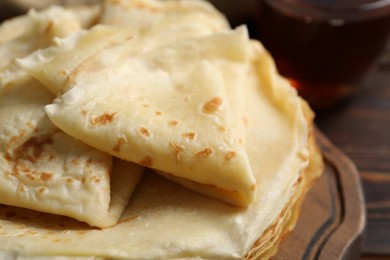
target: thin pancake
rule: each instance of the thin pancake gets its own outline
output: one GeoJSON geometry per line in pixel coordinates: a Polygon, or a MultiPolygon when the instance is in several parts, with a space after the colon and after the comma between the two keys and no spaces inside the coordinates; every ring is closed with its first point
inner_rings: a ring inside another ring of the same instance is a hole
{"type": "Polygon", "coordinates": [[[54,99],[53,95],[49,92],[38,82],[31,78],[27,78],[19,81],[6,89],[0,85],[0,117],[1,121],[0,130],[0,175],[2,180],[0,184],[0,203],[68,216],[86,222],[92,226],[105,227],[114,225],[120,217],[123,210],[142,173],[141,167],[121,162],[116,163],[112,175],[112,156],[92,148],[62,132],[51,123],[44,112],[43,107],[54,99]],[[111,183],[111,176],[120,179],[119,183],[111,183]]]}
{"type": "Polygon", "coordinates": [[[174,41],[207,35],[230,28],[223,15],[208,4],[197,1],[154,1],[106,1],[101,16],[101,24],[87,31],[78,32],[64,39],[56,39],[56,46],[38,51],[18,62],[54,94],[60,93],[69,79],[71,71],[91,56],[103,49],[128,39],[127,54],[147,51],[174,41]],[[158,6],[159,12],[151,12],[158,6]]]}
{"type": "Polygon", "coordinates": [[[10,20],[3,23],[0,27],[0,56],[2,57],[0,61],[0,71],[11,64],[14,59],[22,57],[37,49],[47,47],[52,43],[53,37],[63,37],[68,35],[72,32],[78,31],[80,28],[80,24],[71,12],[59,7],[53,7],[41,12],[30,11],[28,14],[10,20]]]}
{"type": "MultiPolygon", "coordinates": [[[[311,123],[305,116],[306,108],[286,81],[281,79],[267,53],[259,46],[255,44],[251,66],[244,89],[248,99],[247,115],[248,119],[247,150],[259,188],[257,192],[257,198],[246,210],[231,206],[192,192],[151,173],[146,174],[131,202],[117,225],[106,230],[94,230],[74,222],[6,207],[0,209],[0,224],[1,228],[0,249],[8,256],[15,254],[23,256],[45,256],[49,259],[55,256],[92,256],[96,258],[139,259],[239,259],[245,257],[257,239],[262,236],[279,241],[281,224],[270,233],[265,231],[279,220],[288,224],[288,218],[280,218],[284,209],[294,215],[298,212],[290,210],[289,203],[293,203],[305,193],[296,188],[302,173],[307,171],[310,180],[321,172],[318,150],[312,148],[312,143],[308,139],[311,133],[311,123]],[[310,159],[316,162],[307,168],[310,159]],[[52,226],[43,226],[44,221],[52,226]]],[[[255,250],[266,250],[268,243],[255,250]]],[[[302,181],[306,190],[308,184],[302,181]]]]}
{"type": "Polygon", "coordinates": [[[57,98],[55,103],[46,107],[46,112],[54,124],[72,136],[88,144],[122,159],[130,161],[203,184],[214,186],[232,194],[225,201],[238,205],[248,205],[254,200],[255,184],[243,144],[243,134],[237,122],[230,100],[231,96],[226,92],[239,87],[238,83],[229,87],[224,69],[243,66],[247,63],[249,38],[245,29],[241,28],[235,31],[170,44],[160,48],[133,56],[126,55],[126,44],[102,51],[79,66],[71,79],[73,84],[65,94],[57,98]]]}
{"type": "Polygon", "coordinates": [[[66,82],[69,78],[69,74],[82,62],[100,50],[117,43],[122,42],[131,37],[135,33],[130,30],[124,30],[114,27],[97,25],[90,30],[85,30],[74,33],[66,38],[56,39],[56,44],[48,48],[39,50],[20,60],[17,61],[22,67],[28,70],[28,72],[48,88],[52,93],[57,94],[61,92],[64,87],[66,82]]]}
{"type": "Polygon", "coordinates": [[[142,171],[141,167],[118,161],[114,164],[114,179],[119,181],[111,181],[112,158],[107,154],[92,148],[72,138],[61,131],[50,122],[42,108],[53,101],[54,96],[39,83],[17,67],[14,62],[15,58],[26,55],[37,48],[45,47],[52,42],[53,36],[64,36],[80,28],[72,13],[61,8],[56,7],[37,13],[32,11],[28,15],[17,18],[4,24],[0,28],[2,43],[0,47],[0,53],[7,53],[2,62],[0,78],[0,175],[2,180],[0,184],[0,203],[68,216],[88,223],[94,226],[105,227],[114,225],[120,216],[138,182],[142,171]],[[12,28],[16,29],[13,35],[8,35],[12,28]],[[121,184],[129,182],[125,187],[121,184]],[[18,30],[20,25],[23,29],[18,30]]]}
{"type": "Polygon", "coordinates": [[[53,37],[63,37],[80,30],[80,24],[71,12],[59,7],[53,7],[46,10],[39,12],[32,10],[27,14],[4,22],[0,27],[0,82],[4,85],[12,84],[13,79],[17,80],[21,77],[26,76],[26,73],[20,69],[15,63],[15,59],[23,57],[40,48],[45,48],[53,43],[53,37]]]}

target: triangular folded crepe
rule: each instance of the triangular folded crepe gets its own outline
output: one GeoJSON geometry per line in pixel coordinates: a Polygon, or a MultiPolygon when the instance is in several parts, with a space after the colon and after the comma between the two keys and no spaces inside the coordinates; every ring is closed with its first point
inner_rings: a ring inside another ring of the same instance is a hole
{"type": "Polygon", "coordinates": [[[116,160],[113,167],[111,156],[84,144],[74,139],[61,131],[50,122],[43,109],[45,105],[52,102],[54,97],[45,87],[16,66],[14,59],[28,54],[35,49],[45,47],[52,43],[53,36],[64,36],[80,29],[77,21],[70,12],[58,7],[54,7],[39,13],[32,11],[28,15],[16,18],[0,26],[0,53],[7,53],[2,61],[0,74],[0,203],[68,216],[84,221],[93,226],[105,227],[114,225],[120,216],[138,182],[142,171],[141,167],[116,160]],[[7,33],[14,32],[12,36],[7,33]],[[128,184],[123,187],[123,182],[128,184]]]}
{"type": "Polygon", "coordinates": [[[55,103],[46,107],[46,111],[53,123],[72,136],[117,157],[159,170],[177,177],[181,177],[210,187],[226,195],[218,197],[236,205],[248,205],[253,201],[256,187],[247,156],[243,144],[243,133],[231,103],[232,96],[227,93],[231,77],[225,75],[229,72],[240,74],[240,67],[247,63],[249,41],[246,30],[242,28],[235,31],[170,44],[143,53],[128,55],[126,43],[101,51],[81,64],[72,75],[70,89],[63,95],[56,99],[55,103]],[[228,67],[232,71],[223,71],[228,67]]]}
{"type": "Polygon", "coordinates": [[[80,29],[80,25],[73,13],[60,7],[53,7],[46,10],[39,12],[32,10],[27,14],[10,20],[3,23],[0,27],[0,70],[4,69],[7,66],[16,58],[22,57],[37,49],[49,46],[53,42],[53,37],[63,37],[68,35],[72,32],[78,31],[80,29]]]}
{"type": "Polygon", "coordinates": [[[5,88],[0,84],[0,179],[0,204],[12,205],[71,217],[86,222],[92,226],[105,227],[114,225],[121,215],[139,179],[142,172],[141,167],[117,161],[112,171],[112,156],[88,146],[62,132],[51,123],[44,112],[43,107],[54,99],[53,95],[38,82],[31,78],[27,78],[13,83],[12,87],[5,88]],[[119,178],[119,182],[111,181],[119,178]]]}
{"type": "Polygon", "coordinates": [[[280,78],[269,55],[259,45],[255,43],[246,83],[241,87],[247,98],[247,143],[246,148],[258,187],[256,200],[247,208],[239,208],[199,195],[163,179],[157,175],[146,174],[131,202],[117,225],[104,230],[95,230],[70,221],[66,222],[61,219],[7,207],[0,207],[0,249],[5,257],[17,256],[21,259],[29,259],[33,256],[39,256],[43,259],[51,259],[55,256],[66,256],[63,259],[138,259],[267,259],[274,254],[280,241],[294,225],[299,211],[299,204],[312,181],[322,171],[320,155],[313,142],[312,119],[305,114],[310,112],[286,81],[280,78]]]}
{"type": "Polygon", "coordinates": [[[152,0],[154,1],[106,1],[100,18],[102,25],[98,25],[87,31],[81,31],[63,39],[56,39],[56,45],[46,49],[40,50],[21,60],[20,64],[47,87],[50,91],[56,94],[60,93],[69,79],[71,72],[82,62],[100,50],[126,40],[128,41],[126,50],[127,54],[148,51],[157,47],[178,40],[208,35],[218,31],[227,30],[229,26],[224,17],[216,10],[208,4],[197,1],[167,1],[163,2],[152,0]],[[158,6],[159,12],[151,12],[158,6]]]}
{"type": "Polygon", "coordinates": [[[66,82],[69,78],[70,73],[83,61],[100,50],[108,46],[114,45],[131,37],[135,33],[131,30],[124,30],[114,27],[97,25],[88,31],[83,30],[75,33],[65,38],[55,40],[56,44],[48,48],[39,50],[33,53],[25,58],[18,61],[21,66],[28,70],[31,74],[45,85],[52,93],[57,94],[61,92],[66,82]]]}

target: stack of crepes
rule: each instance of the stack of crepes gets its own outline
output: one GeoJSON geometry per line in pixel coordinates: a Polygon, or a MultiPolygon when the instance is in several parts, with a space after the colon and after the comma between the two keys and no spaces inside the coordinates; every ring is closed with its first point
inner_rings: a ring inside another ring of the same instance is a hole
{"type": "Polygon", "coordinates": [[[53,7],[39,12],[35,11],[2,23],[0,30],[0,259],[267,259],[275,254],[282,238],[293,229],[303,199],[312,181],[322,173],[322,160],[314,142],[311,110],[284,78],[278,75],[271,57],[258,41],[250,40],[244,26],[232,30],[223,15],[203,1],[109,0],[100,5],[80,8],[53,7]]]}

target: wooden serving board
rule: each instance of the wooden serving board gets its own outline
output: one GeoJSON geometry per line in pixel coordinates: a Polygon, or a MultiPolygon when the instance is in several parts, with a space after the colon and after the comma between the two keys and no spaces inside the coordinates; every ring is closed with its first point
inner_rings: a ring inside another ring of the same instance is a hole
{"type": "Polygon", "coordinates": [[[365,225],[365,209],[362,188],[358,172],[353,163],[321,133],[317,131],[317,141],[322,151],[325,163],[325,169],[323,174],[313,185],[306,197],[304,201],[298,222],[295,228],[281,244],[277,254],[273,259],[279,260],[286,259],[358,259],[360,254],[363,233],[365,225]]]}

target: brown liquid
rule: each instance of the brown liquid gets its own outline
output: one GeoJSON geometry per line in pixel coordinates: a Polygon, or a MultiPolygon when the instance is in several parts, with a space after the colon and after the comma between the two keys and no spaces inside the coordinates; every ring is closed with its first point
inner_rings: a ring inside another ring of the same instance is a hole
{"type": "Polygon", "coordinates": [[[278,10],[273,6],[264,1],[261,12],[261,17],[259,27],[259,35],[260,39],[276,60],[277,67],[280,73],[290,79],[301,95],[308,100],[311,105],[316,108],[324,108],[331,107],[348,97],[356,91],[356,87],[370,69],[378,56],[385,48],[390,30],[390,11],[389,6],[385,7],[388,11],[376,16],[358,19],[335,19],[331,21],[324,17],[317,17],[278,10]]]}

